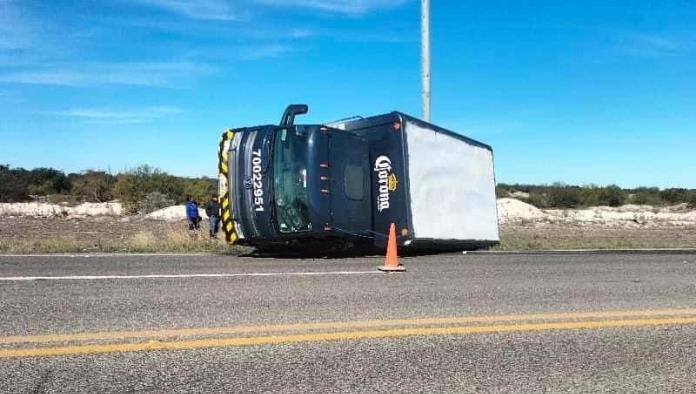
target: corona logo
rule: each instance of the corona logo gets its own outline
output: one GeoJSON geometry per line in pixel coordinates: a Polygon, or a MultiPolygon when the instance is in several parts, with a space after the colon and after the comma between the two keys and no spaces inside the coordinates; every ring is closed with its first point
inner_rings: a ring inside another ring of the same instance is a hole
{"type": "Polygon", "coordinates": [[[397,188],[398,182],[396,175],[394,173],[390,173],[388,177],[388,189],[390,192],[394,192],[397,188]]]}
{"type": "Polygon", "coordinates": [[[391,159],[387,156],[383,155],[376,158],[373,170],[377,175],[378,188],[377,201],[377,210],[380,212],[390,207],[390,193],[396,190],[398,183],[397,176],[392,172],[391,159]]]}

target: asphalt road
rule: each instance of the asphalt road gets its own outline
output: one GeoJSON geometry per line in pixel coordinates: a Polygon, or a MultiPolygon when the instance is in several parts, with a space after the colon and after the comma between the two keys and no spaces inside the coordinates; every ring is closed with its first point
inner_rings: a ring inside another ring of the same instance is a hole
{"type": "Polygon", "coordinates": [[[408,272],[397,274],[376,273],[380,258],[306,259],[241,258],[221,256],[132,256],[22,257],[0,256],[0,392],[537,392],[541,391],[602,392],[694,392],[696,388],[696,254],[483,254],[422,256],[402,259],[408,272]]]}

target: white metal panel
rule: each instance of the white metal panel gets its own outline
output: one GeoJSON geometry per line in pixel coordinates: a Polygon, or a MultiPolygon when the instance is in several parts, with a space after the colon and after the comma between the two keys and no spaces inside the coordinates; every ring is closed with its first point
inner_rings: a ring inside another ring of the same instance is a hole
{"type": "Polygon", "coordinates": [[[482,147],[474,145],[446,134],[436,132],[412,122],[406,122],[406,132],[410,194],[413,231],[414,239],[439,239],[499,241],[492,152],[482,147]]]}

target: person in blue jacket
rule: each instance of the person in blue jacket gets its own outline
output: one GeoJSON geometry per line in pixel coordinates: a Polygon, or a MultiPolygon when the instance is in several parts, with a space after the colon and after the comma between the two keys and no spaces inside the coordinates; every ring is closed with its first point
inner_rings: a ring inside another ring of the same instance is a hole
{"type": "Polygon", "coordinates": [[[187,219],[189,223],[189,230],[198,230],[201,219],[198,210],[198,203],[189,196],[187,196],[186,201],[186,213],[187,219]]]}

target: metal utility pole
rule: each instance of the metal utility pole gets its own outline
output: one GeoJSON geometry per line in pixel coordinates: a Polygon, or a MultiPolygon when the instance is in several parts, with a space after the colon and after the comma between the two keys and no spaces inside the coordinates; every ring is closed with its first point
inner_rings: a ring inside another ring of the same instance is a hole
{"type": "Polygon", "coordinates": [[[421,69],[422,91],[422,114],[423,120],[430,122],[431,118],[431,89],[430,52],[430,0],[421,0],[421,69]]]}

